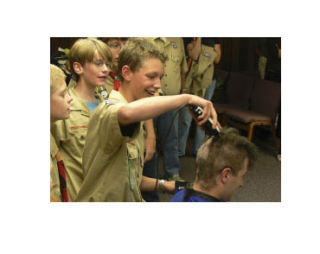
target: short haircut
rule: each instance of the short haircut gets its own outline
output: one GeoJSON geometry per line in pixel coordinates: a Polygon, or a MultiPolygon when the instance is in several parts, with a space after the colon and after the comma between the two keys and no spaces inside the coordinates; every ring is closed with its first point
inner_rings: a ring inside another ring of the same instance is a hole
{"type": "Polygon", "coordinates": [[[59,87],[60,86],[65,82],[66,76],[62,70],[58,67],[54,65],[50,64],[50,94],[51,94],[56,91],[59,87]]]}
{"type": "Polygon", "coordinates": [[[197,169],[196,174],[196,180],[204,189],[210,189],[216,185],[216,177],[226,168],[231,168],[233,175],[237,175],[244,165],[245,159],[248,158],[249,167],[252,167],[257,157],[257,147],[247,139],[239,134],[239,131],[233,128],[226,127],[221,130],[218,136],[211,137],[199,148],[196,160],[197,169]]]}
{"type": "Polygon", "coordinates": [[[130,67],[131,71],[135,72],[141,68],[144,61],[149,59],[154,58],[158,59],[164,64],[167,58],[159,49],[156,45],[146,39],[129,38],[119,55],[118,67],[118,71],[117,75],[118,75],[121,81],[123,81],[122,72],[122,67],[126,65],[130,67]]]}
{"type": "Polygon", "coordinates": [[[82,66],[86,63],[88,62],[92,62],[96,53],[97,52],[105,61],[112,62],[112,53],[109,48],[105,43],[100,40],[93,38],[88,38],[84,39],[79,39],[75,42],[70,50],[69,55],[69,59],[68,64],[73,77],[77,82],[79,78],[78,76],[75,72],[73,68],[73,63],[75,62],[79,62],[82,66]]]}

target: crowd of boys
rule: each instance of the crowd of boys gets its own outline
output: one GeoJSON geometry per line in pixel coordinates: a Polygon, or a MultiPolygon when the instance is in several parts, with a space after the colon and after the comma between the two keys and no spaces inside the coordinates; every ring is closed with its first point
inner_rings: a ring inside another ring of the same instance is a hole
{"type": "Polygon", "coordinates": [[[63,72],[55,66],[50,65],[51,117],[51,173],[50,196],[51,201],[127,201],[131,202],[142,201],[159,201],[158,191],[176,194],[171,201],[229,201],[234,193],[243,183],[243,177],[256,158],[256,147],[238,134],[236,130],[228,128],[222,128],[219,134],[204,142],[197,153],[196,181],[185,185],[179,175],[179,151],[180,133],[183,127],[179,126],[179,115],[186,115],[186,105],[190,104],[202,107],[204,112],[197,118],[197,123],[200,127],[211,117],[213,130],[219,123],[211,99],[214,88],[213,74],[216,57],[221,58],[217,41],[209,42],[200,38],[189,39],[156,37],[158,38],[90,38],[77,40],[69,50],[69,68],[72,78],[67,88],[63,72]],[[165,179],[159,179],[158,170],[158,151],[163,153],[165,179]],[[178,191],[180,185],[187,186],[178,191]]]}

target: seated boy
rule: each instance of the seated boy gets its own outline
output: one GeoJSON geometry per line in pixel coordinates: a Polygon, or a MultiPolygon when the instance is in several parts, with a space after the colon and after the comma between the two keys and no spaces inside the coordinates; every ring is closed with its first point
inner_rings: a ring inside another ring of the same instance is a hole
{"type": "Polygon", "coordinates": [[[197,168],[196,173],[196,179],[191,189],[190,186],[177,192],[171,200],[171,202],[209,202],[230,201],[238,188],[243,186],[243,178],[249,167],[251,167],[256,159],[256,155],[257,153],[255,145],[249,141],[246,137],[240,136],[238,131],[233,128],[223,128],[218,136],[211,137],[206,142],[202,144],[198,151],[196,161],[197,168]]]}

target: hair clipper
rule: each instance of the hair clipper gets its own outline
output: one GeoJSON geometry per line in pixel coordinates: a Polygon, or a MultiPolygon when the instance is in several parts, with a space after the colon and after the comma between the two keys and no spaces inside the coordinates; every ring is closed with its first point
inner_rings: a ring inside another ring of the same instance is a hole
{"type": "MultiPolygon", "coordinates": [[[[204,129],[206,135],[210,136],[214,136],[219,135],[220,130],[218,126],[217,125],[215,129],[212,129],[213,120],[210,117],[205,123],[200,126],[204,129]]],[[[203,113],[203,109],[199,106],[188,104],[188,108],[193,118],[194,118],[197,123],[198,121],[198,117],[203,113]]]]}

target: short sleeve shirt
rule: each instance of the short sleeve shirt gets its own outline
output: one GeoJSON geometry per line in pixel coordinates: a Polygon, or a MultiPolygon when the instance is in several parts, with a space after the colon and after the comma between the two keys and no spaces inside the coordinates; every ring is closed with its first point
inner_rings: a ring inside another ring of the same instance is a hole
{"type": "Polygon", "coordinates": [[[54,139],[51,133],[50,134],[50,195],[51,199],[55,200],[56,201],[61,201],[60,183],[56,157],[58,150],[58,148],[54,139]]]}
{"type": "MultiPolygon", "coordinates": [[[[73,100],[70,107],[71,111],[70,115],[68,119],[55,122],[52,128],[52,133],[57,143],[66,168],[66,176],[68,196],[71,202],[74,200],[78,192],[83,181],[82,156],[86,137],[89,120],[91,113],[85,101],[75,93],[74,86],[67,88],[73,100]]],[[[97,101],[102,102],[101,96],[96,95],[97,101]]]]}
{"type": "Polygon", "coordinates": [[[118,202],[124,201],[129,202],[143,201],[139,187],[142,179],[144,139],[143,134],[142,122],[134,125],[134,133],[130,136],[123,136],[118,119],[118,110],[128,102],[125,99],[119,92],[112,90],[108,100],[97,107],[90,120],[88,127],[88,133],[83,155],[83,163],[85,180],[82,185],[76,201],[94,201],[103,202],[105,201],[118,202]]]}
{"type": "Polygon", "coordinates": [[[183,41],[182,38],[167,37],[164,42],[160,37],[156,37],[152,38],[147,38],[156,44],[161,51],[169,58],[165,63],[164,70],[164,75],[162,79],[162,86],[161,90],[163,95],[175,95],[180,94],[181,86],[181,75],[186,73],[188,69],[186,59],[183,41]]]}
{"type": "Polygon", "coordinates": [[[215,52],[214,45],[215,43],[213,39],[212,41],[206,41],[205,40],[206,44],[202,43],[201,50],[197,64],[194,60],[186,79],[186,86],[185,91],[203,97],[207,88],[211,85],[213,77],[214,71],[214,61],[217,55],[216,50],[215,52]],[[213,44],[211,46],[205,45],[211,43],[213,44]]]}

